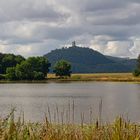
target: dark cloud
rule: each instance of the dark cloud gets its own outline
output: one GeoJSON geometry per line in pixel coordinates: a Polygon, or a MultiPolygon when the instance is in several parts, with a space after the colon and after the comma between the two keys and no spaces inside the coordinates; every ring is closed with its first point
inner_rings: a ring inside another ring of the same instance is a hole
{"type": "Polygon", "coordinates": [[[0,20],[1,22],[12,21],[32,20],[36,21],[37,20],[39,21],[44,20],[49,22],[50,21],[56,21],[63,18],[69,16],[65,13],[58,12],[57,9],[50,5],[46,2],[43,0],[36,0],[38,1],[30,0],[13,0],[9,1],[5,0],[1,0],[0,3],[0,20]]]}
{"type": "Polygon", "coordinates": [[[33,0],[1,0],[0,3],[0,51],[5,52],[11,52],[18,53],[22,54],[26,56],[35,55],[41,55],[51,50],[62,46],[70,43],[71,41],[76,40],[79,44],[90,47],[108,55],[112,55],[125,57],[136,57],[140,51],[139,47],[140,43],[140,2],[137,0],[85,0],[33,0]]]}

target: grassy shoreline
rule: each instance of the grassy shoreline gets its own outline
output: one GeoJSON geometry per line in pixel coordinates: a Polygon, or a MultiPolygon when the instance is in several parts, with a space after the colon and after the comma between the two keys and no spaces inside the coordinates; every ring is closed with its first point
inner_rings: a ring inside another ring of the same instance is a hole
{"type": "Polygon", "coordinates": [[[55,81],[107,81],[114,82],[112,81],[117,82],[140,82],[140,77],[134,77],[132,73],[98,73],[94,74],[72,74],[70,78],[60,79],[59,78],[54,75],[56,74],[48,74],[48,81],[52,81],[50,80],[55,81]]]}
{"type": "Polygon", "coordinates": [[[18,121],[15,121],[14,116],[14,111],[13,111],[4,119],[0,119],[0,139],[3,140],[139,140],[140,138],[140,124],[136,123],[133,123],[128,120],[127,121],[120,117],[116,118],[114,122],[110,123],[103,124],[98,121],[88,124],[84,124],[81,120],[81,124],[77,124],[71,123],[67,124],[63,123],[56,124],[52,123],[49,122],[47,117],[46,115],[45,120],[43,123],[39,123],[25,122],[24,119],[19,117],[18,121]]]}
{"type": "Polygon", "coordinates": [[[18,83],[16,82],[21,83],[41,83],[58,82],[66,82],[87,81],[91,81],[108,82],[140,82],[140,77],[134,77],[132,73],[98,73],[92,74],[92,73],[90,74],[72,74],[71,77],[63,78],[64,79],[55,76],[55,74],[48,74],[48,78],[46,80],[36,81],[27,81],[29,80],[23,81],[12,81],[4,80],[0,80],[0,83],[18,83]]]}

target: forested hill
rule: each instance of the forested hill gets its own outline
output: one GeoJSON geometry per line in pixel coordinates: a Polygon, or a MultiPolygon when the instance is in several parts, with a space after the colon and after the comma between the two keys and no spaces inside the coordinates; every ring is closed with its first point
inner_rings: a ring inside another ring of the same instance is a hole
{"type": "Polygon", "coordinates": [[[84,73],[101,72],[132,72],[134,69],[136,65],[136,60],[125,59],[114,57],[106,56],[94,50],[89,48],[85,48],[74,46],[73,47],[58,49],[54,50],[44,56],[49,59],[50,63],[51,61],[52,66],[59,60],[63,59],[69,61],[72,65],[72,69],[73,73],[84,73]]]}

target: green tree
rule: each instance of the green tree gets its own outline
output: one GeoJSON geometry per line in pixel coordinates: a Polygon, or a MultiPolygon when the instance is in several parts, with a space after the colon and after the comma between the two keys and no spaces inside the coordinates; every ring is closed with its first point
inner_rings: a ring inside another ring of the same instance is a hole
{"type": "Polygon", "coordinates": [[[133,75],[137,77],[138,76],[140,76],[140,56],[139,54],[137,61],[137,67],[133,73],[133,75]]]}
{"type": "Polygon", "coordinates": [[[4,54],[0,53],[0,66],[1,64],[0,72],[1,74],[5,74],[6,73],[6,69],[10,67],[15,67],[16,65],[21,63],[21,62],[25,60],[25,58],[21,57],[23,56],[17,55],[17,56],[13,54],[4,54]]]}
{"type": "Polygon", "coordinates": [[[15,62],[14,55],[12,54],[8,54],[4,55],[4,56],[2,60],[2,64],[3,72],[5,73],[7,68],[10,67],[12,67],[16,65],[16,60],[15,62]]]}
{"type": "Polygon", "coordinates": [[[45,79],[45,75],[41,72],[38,72],[34,71],[34,76],[33,80],[44,80],[45,79]]]}
{"type": "MultiPolygon", "coordinates": [[[[7,75],[7,79],[12,80],[41,80],[45,79],[46,74],[48,73],[50,64],[46,58],[42,57],[31,57],[26,60],[21,62],[21,63],[16,65],[16,67],[7,68],[6,75],[7,75]]],[[[20,57],[18,57],[18,61],[20,61],[20,57]]]]}
{"type": "Polygon", "coordinates": [[[16,72],[16,68],[14,67],[9,67],[11,68],[7,68],[6,73],[6,78],[10,80],[17,80],[16,72]]]}
{"type": "Polygon", "coordinates": [[[0,73],[2,73],[2,65],[0,63],[0,73]]]}
{"type": "Polygon", "coordinates": [[[32,80],[33,78],[33,74],[32,67],[30,63],[26,61],[24,61],[20,64],[17,64],[15,71],[17,79],[20,80],[32,80]]]}
{"type": "Polygon", "coordinates": [[[71,74],[71,64],[68,62],[64,60],[61,60],[57,62],[56,63],[54,67],[54,70],[53,70],[57,77],[58,76],[62,77],[65,76],[69,76],[70,78],[71,74]]]}
{"type": "Polygon", "coordinates": [[[17,55],[16,57],[15,55],[15,60],[16,64],[19,64],[23,61],[25,61],[25,58],[23,56],[19,55],[17,55]]]}
{"type": "Polygon", "coordinates": [[[137,61],[137,69],[139,69],[140,71],[140,56],[139,54],[137,61]]]}
{"type": "Polygon", "coordinates": [[[48,71],[49,73],[49,68],[51,65],[48,60],[44,57],[31,57],[27,59],[27,62],[30,63],[32,68],[31,67],[32,71],[41,72],[45,75],[47,75],[48,71]]]}
{"type": "Polygon", "coordinates": [[[135,69],[133,73],[134,76],[137,77],[140,75],[140,70],[136,69],[135,69]]]}

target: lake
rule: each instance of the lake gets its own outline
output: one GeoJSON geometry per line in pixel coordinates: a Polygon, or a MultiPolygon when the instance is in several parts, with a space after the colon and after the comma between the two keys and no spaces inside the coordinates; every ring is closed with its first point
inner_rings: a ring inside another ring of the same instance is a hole
{"type": "Polygon", "coordinates": [[[95,120],[100,116],[103,121],[112,121],[116,116],[120,115],[130,119],[132,121],[140,121],[140,84],[134,83],[105,82],[71,82],[67,83],[53,83],[31,84],[0,84],[0,115],[3,117],[7,115],[14,106],[16,109],[16,116],[20,116],[24,110],[24,115],[26,120],[37,121],[43,121],[47,113],[48,119],[55,122],[60,121],[67,121],[71,121],[80,122],[82,118],[87,124],[92,118],[95,120]]]}

